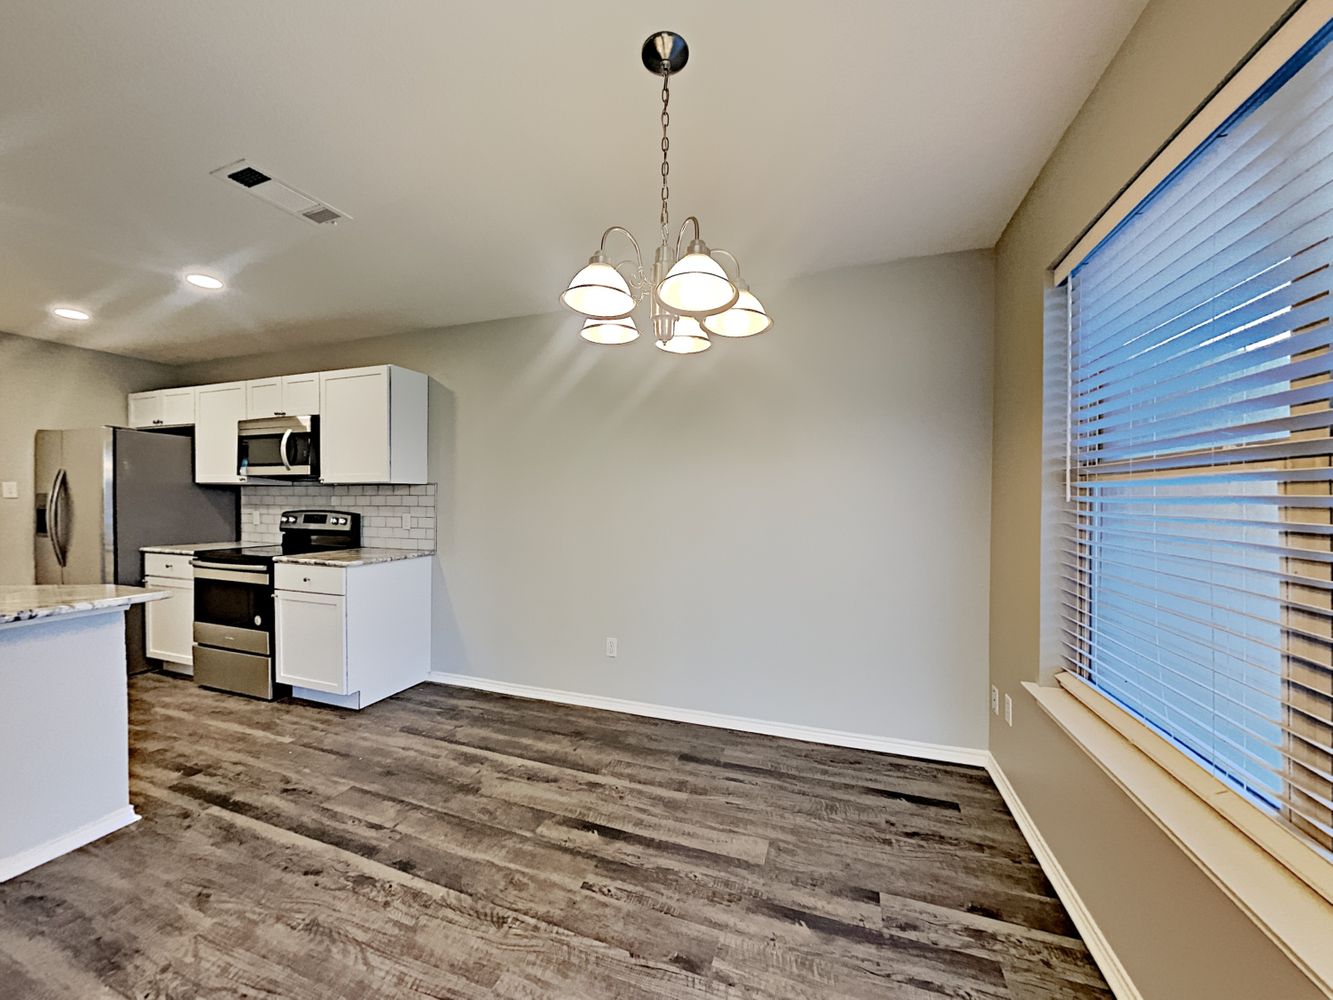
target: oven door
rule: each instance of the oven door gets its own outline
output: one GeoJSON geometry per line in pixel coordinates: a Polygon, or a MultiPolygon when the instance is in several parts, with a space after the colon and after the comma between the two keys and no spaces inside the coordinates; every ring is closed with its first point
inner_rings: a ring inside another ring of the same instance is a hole
{"type": "Polygon", "coordinates": [[[194,560],[194,641],[201,645],[266,656],[270,655],[274,603],[270,577],[266,568],[255,569],[194,560]]]}

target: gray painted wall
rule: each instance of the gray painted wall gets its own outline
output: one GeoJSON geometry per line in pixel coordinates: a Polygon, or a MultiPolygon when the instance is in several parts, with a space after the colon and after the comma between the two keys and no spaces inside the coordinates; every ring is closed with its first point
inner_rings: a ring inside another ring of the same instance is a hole
{"type": "Polygon", "coordinates": [[[180,381],[191,383],[391,362],[431,375],[431,480],[440,484],[434,656],[436,669],[555,689],[888,737],[971,747],[986,745],[986,664],[993,259],[983,251],[829,272],[770,291],[764,300],[778,320],[773,332],[750,342],[723,342],[699,358],[666,357],[645,340],[612,349],[583,344],[573,314],[531,317],[190,366],[180,381]],[[604,657],[605,636],[621,641],[618,659],[604,657]]]}
{"type": "Polygon", "coordinates": [[[990,748],[1146,1000],[1202,998],[1309,1000],[1322,995],[1198,868],[1040,710],[1019,685],[1038,678],[1040,641],[1043,275],[1053,262],[1284,12],[1290,0],[1152,0],[1056,149],[998,244],[990,646],[993,682],[1014,696],[1014,727],[992,718],[990,748]]]}
{"type": "Polygon", "coordinates": [[[127,393],[174,384],[181,380],[177,369],[164,365],[0,333],[0,481],[17,481],[19,488],[19,499],[0,499],[0,584],[29,584],[33,582],[34,475],[33,447],[35,430],[45,428],[59,429],[125,423],[127,393]]]}

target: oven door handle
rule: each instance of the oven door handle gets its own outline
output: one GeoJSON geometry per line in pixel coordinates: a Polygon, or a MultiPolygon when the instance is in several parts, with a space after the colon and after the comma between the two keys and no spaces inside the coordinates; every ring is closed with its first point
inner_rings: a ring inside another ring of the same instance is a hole
{"type": "Polygon", "coordinates": [[[268,572],[250,572],[239,570],[232,566],[194,561],[192,563],[195,569],[194,578],[198,580],[241,583],[258,586],[270,586],[268,572]]]}
{"type": "Polygon", "coordinates": [[[280,455],[283,463],[287,470],[291,471],[292,465],[288,455],[288,444],[292,434],[292,430],[288,429],[283,433],[280,444],[280,455]]]}

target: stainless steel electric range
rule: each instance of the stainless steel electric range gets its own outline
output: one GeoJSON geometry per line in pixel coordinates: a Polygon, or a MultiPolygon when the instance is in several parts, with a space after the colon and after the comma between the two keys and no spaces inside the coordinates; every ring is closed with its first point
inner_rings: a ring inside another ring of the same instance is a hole
{"type": "Polygon", "coordinates": [[[269,700],[289,694],[290,688],[275,683],[273,565],[276,556],[356,548],[361,545],[361,516],[355,512],[327,510],[289,510],[280,516],[281,545],[208,550],[192,561],[194,572],[193,679],[202,686],[269,700]]]}

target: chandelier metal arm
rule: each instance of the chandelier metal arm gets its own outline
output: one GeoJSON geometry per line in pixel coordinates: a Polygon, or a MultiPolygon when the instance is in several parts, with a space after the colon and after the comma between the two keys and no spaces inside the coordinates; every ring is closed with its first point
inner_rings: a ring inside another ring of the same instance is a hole
{"type": "Polygon", "coordinates": [[[631,232],[623,226],[614,225],[607,228],[602,234],[599,246],[599,250],[604,253],[608,238],[615,232],[619,232],[623,234],[628,238],[634,249],[636,262],[639,269],[643,270],[643,260],[640,247],[637,241],[631,232]]]}
{"type": "Polygon", "coordinates": [[[679,259],[681,255],[681,242],[686,227],[692,225],[694,232],[694,236],[696,240],[701,238],[700,224],[698,218],[691,215],[683,221],[678,232],[675,247],[675,259],[679,259]]]}
{"type": "Polygon", "coordinates": [[[715,257],[720,254],[724,255],[730,259],[735,269],[737,282],[742,282],[742,278],[741,267],[738,258],[731,252],[725,249],[715,247],[710,249],[710,253],[715,257]]]}
{"type": "Polygon", "coordinates": [[[642,265],[636,265],[635,261],[626,259],[613,265],[630,287],[636,301],[641,302],[648,293],[648,286],[647,277],[642,265]]]}

